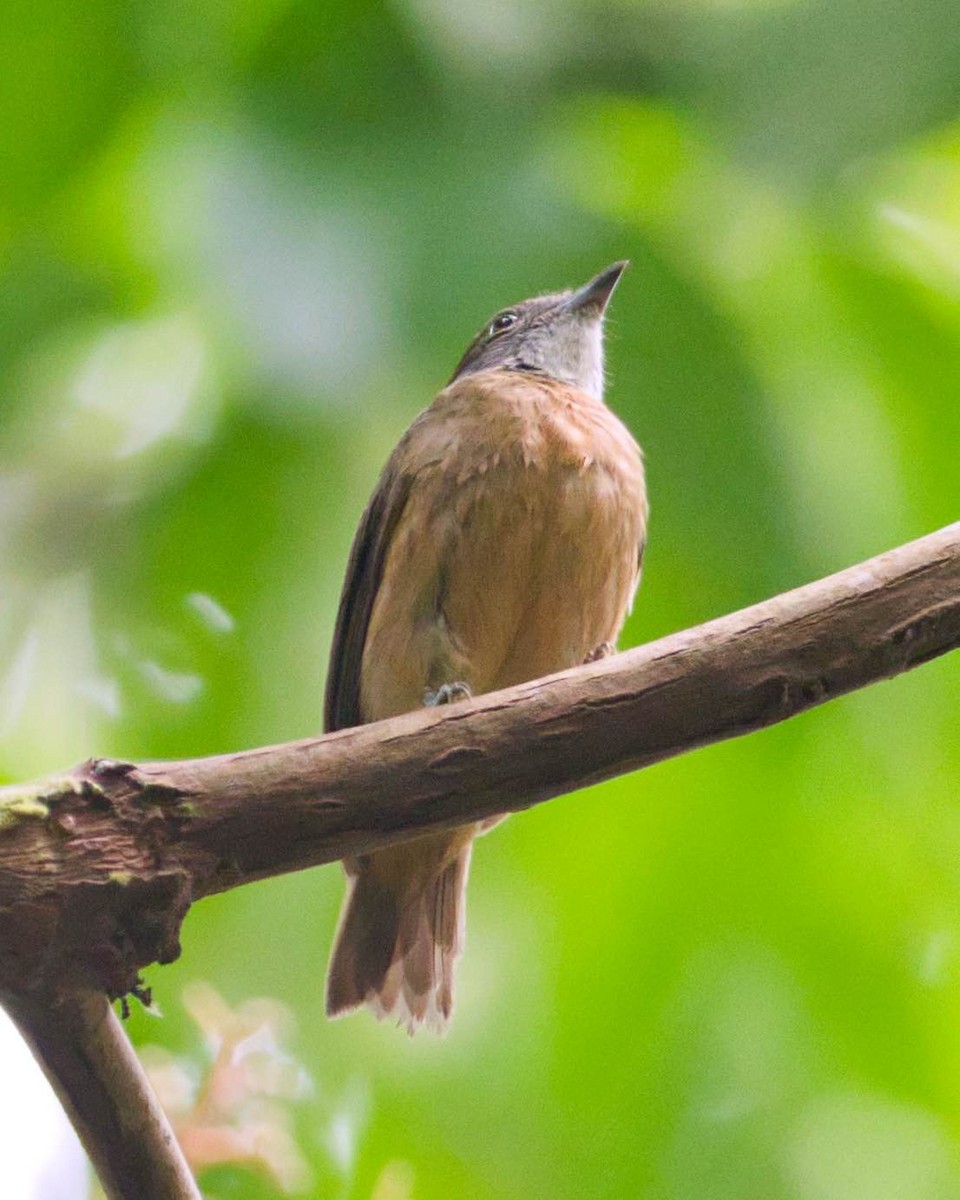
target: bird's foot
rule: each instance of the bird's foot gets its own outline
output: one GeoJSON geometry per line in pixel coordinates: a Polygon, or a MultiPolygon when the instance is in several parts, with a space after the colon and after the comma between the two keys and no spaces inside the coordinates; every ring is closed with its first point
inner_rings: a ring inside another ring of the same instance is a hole
{"type": "Polygon", "coordinates": [[[432,707],[453,703],[457,701],[472,698],[472,691],[467,683],[460,681],[445,683],[435,690],[427,689],[424,694],[423,701],[424,705],[432,707]]]}
{"type": "Polygon", "coordinates": [[[615,654],[615,646],[606,640],[590,652],[584,660],[585,664],[595,662],[615,654]]]}

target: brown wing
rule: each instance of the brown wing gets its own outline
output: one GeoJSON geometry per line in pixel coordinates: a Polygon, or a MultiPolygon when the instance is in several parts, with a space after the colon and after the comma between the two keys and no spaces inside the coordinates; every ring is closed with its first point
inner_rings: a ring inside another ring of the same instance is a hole
{"type": "Polygon", "coordinates": [[[361,662],[371,614],[394,531],[408,499],[412,477],[395,466],[396,455],[387,466],[364,512],[352,546],[338,611],[325,692],[324,725],[327,732],[365,723],[360,703],[360,680],[361,662]]]}

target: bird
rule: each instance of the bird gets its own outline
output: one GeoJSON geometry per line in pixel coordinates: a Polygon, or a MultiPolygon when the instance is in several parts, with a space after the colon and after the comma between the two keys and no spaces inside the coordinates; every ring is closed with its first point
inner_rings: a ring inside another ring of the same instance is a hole
{"type": "MultiPolygon", "coordinates": [[[[603,319],[626,262],[614,263],[578,289],[534,297],[497,312],[472,340],[448,383],[407,430],[388,459],[354,537],[339,605],[324,698],[324,726],[331,731],[372,722],[429,705],[450,704],[611,655],[639,584],[647,529],[648,507],[642,452],[630,432],[604,402],[603,319]]],[[[422,1025],[444,1032],[453,1010],[454,966],[464,947],[466,886],[474,837],[502,819],[497,816],[345,859],[347,892],[327,972],[326,1011],[332,1018],[365,1006],[413,1032],[422,1025]]]]}

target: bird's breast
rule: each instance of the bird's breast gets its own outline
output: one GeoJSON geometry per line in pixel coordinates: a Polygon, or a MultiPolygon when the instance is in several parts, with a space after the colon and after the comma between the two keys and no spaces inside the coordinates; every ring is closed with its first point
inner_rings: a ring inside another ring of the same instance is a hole
{"type": "Polygon", "coordinates": [[[480,373],[462,382],[459,393],[421,418],[415,480],[389,554],[372,616],[363,663],[364,708],[373,718],[417,706],[425,688],[463,680],[478,694],[578,664],[601,643],[615,641],[632,598],[646,522],[646,503],[641,455],[635,442],[616,417],[598,401],[552,381],[495,386],[480,373]]]}

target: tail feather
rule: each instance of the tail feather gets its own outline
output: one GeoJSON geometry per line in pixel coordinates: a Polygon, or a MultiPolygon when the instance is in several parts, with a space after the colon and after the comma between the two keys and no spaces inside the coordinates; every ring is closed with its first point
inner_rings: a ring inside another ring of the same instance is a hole
{"type": "Polygon", "coordinates": [[[367,1004],[379,1018],[393,1017],[411,1032],[424,1023],[442,1032],[452,1014],[455,962],[463,950],[465,926],[465,890],[472,846],[467,841],[450,857],[425,854],[417,858],[392,850],[382,851],[352,865],[350,884],[328,974],[326,1007],[329,1016],[337,1016],[367,1004]],[[414,869],[398,872],[395,868],[398,861],[414,869]]]}

